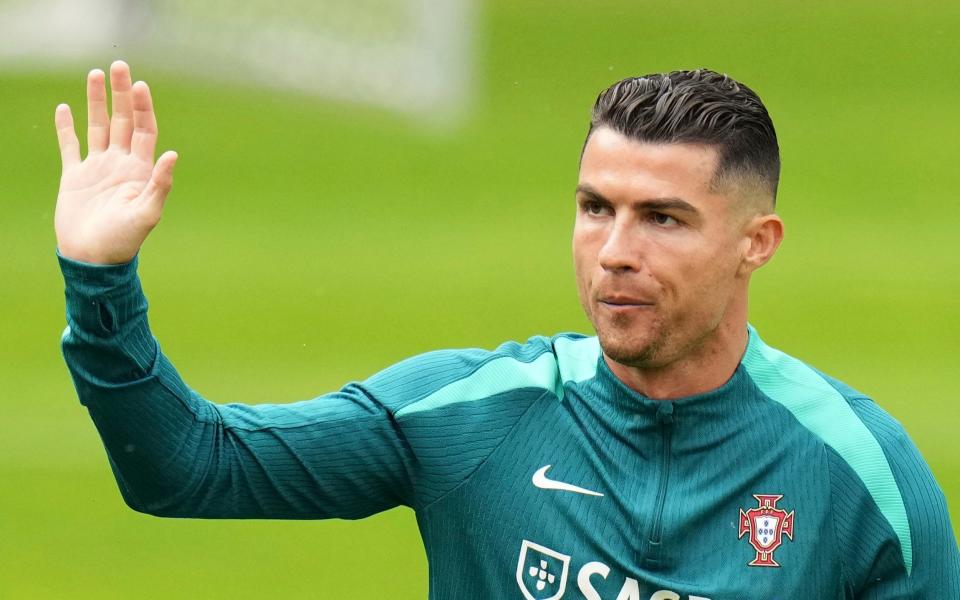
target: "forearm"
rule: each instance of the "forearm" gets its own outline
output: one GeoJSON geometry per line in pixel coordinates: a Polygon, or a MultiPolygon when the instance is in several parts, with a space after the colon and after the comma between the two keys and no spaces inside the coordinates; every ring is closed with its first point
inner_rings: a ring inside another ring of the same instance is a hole
{"type": "Polygon", "coordinates": [[[200,454],[214,433],[210,411],[202,402],[194,400],[174,369],[162,356],[149,328],[147,317],[147,305],[136,270],[136,260],[124,265],[102,266],[76,262],[59,256],[65,284],[67,327],[62,338],[62,349],[81,403],[87,407],[101,437],[124,499],[136,510],[158,514],[173,514],[191,510],[185,506],[175,507],[179,498],[196,485],[194,478],[200,473],[193,465],[204,463],[200,454]]]}
{"type": "Polygon", "coordinates": [[[146,306],[134,263],[115,267],[94,267],[60,259],[66,283],[68,329],[62,339],[63,351],[81,400],[96,425],[125,500],[136,510],[163,516],[230,518],[252,517],[285,518],[358,517],[405,502],[409,492],[406,479],[408,460],[387,411],[356,385],[311,401],[285,405],[218,405],[204,399],[186,385],[160,350],[148,327],[146,306]]]}
{"type": "Polygon", "coordinates": [[[123,265],[103,266],[77,262],[57,254],[64,277],[65,286],[67,327],[62,338],[63,353],[74,379],[82,403],[95,399],[96,395],[90,393],[96,388],[129,383],[148,376],[156,361],[157,345],[150,332],[147,320],[147,303],[136,272],[137,260],[123,265]]]}

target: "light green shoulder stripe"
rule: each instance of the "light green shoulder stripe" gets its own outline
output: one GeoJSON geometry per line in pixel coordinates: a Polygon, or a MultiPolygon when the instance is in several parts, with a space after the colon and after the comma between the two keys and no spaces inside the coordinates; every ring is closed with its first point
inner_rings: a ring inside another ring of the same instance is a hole
{"type": "Polygon", "coordinates": [[[479,400],[515,389],[534,387],[550,391],[563,400],[563,383],[584,381],[595,376],[600,352],[598,340],[594,337],[581,339],[557,338],[554,348],[556,354],[546,351],[531,362],[524,362],[511,357],[497,358],[487,363],[467,377],[448,384],[420,400],[397,411],[397,417],[427,411],[454,404],[479,400]]]}
{"type": "Polygon", "coordinates": [[[801,424],[835,450],[855,471],[900,540],[903,558],[908,575],[912,569],[912,549],[910,529],[903,500],[887,460],[877,440],[851,408],[842,395],[812,369],[800,361],[766,345],[751,325],[749,329],[749,341],[743,363],[754,382],[765,395],[787,408],[801,424]]]}
{"type": "MultiPolygon", "coordinates": [[[[598,338],[594,337],[577,339],[560,337],[555,340],[554,345],[558,363],[558,368],[562,382],[578,382],[587,380],[595,377],[601,351],[598,338]]],[[[559,397],[562,399],[562,393],[559,397]]]]}

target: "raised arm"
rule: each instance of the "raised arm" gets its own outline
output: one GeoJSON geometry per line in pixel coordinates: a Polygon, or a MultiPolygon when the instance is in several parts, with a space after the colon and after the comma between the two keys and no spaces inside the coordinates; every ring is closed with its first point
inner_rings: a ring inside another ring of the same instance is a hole
{"type": "Polygon", "coordinates": [[[64,104],[56,108],[56,125],[64,165],[56,215],[57,240],[66,291],[67,327],[62,338],[62,349],[80,399],[96,425],[124,500],[135,510],[161,516],[225,518],[292,518],[359,517],[400,504],[411,504],[412,457],[389,408],[361,385],[351,384],[339,391],[296,404],[226,405],[210,403],[186,385],[149,332],[146,302],[136,270],[138,248],[158,221],[170,186],[176,154],[168,152],[152,163],[157,131],[149,90],[144,83],[131,84],[128,66],[120,61],[111,65],[114,117],[108,118],[103,72],[94,70],[88,75],[89,153],[81,162],[71,112],[64,104]]]}

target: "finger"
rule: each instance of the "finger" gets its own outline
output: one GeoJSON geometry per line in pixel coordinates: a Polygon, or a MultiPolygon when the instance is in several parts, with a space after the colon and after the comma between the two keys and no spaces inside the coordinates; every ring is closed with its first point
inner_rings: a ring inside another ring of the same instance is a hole
{"type": "Polygon", "coordinates": [[[141,81],[134,84],[132,90],[132,95],[134,122],[134,129],[132,138],[131,149],[132,154],[146,161],[152,161],[156,145],[158,131],[149,88],[146,83],[141,81]]]}
{"type": "Polygon", "coordinates": [[[109,134],[110,147],[129,152],[133,127],[132,88],[129,67],[125,62],[117,60],[111,65],[110,74],[112,101],[112,115],[109,134]]]}
{"type": "Polygon", "coordinates": [[[168,151],[161,155],[154,166],[151,177],[146,188],[137,200],[147,212],[153,215],[158,220],[173,183],[173,170],[179,155],[173,151],[168,151]]]}
{"type": "Polygon", "coordinates": [[[88,130],[88,153],[94,153],[101,152],[107,149],[110,129],[105,86],[105,73],[98,68],[90,71],[87,78],[88,130]]]}
{"type": "Polygon", "coordinates": [[[63,168],[65,169],[80,162],[79,142],[75,132],[73,119],[69,106],[65,104],[61,104],[56,107],[55,114],[55,123],[61,155],[63,168]]]}

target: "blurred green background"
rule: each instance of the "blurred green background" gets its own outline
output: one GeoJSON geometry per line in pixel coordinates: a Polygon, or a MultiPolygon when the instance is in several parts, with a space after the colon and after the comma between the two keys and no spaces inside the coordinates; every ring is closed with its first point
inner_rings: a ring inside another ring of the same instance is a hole
{"type": "MultiPolygon", "coordinates": [[[[133,67],[135,77],[150,81],[160,118],[161,146],[182,154],[167,213],[140,255],[154,332],[189,384],[216,402],[286,402],[316,396],[408,356],[439,347],[492,347],[505,340],[569,330],[589,331],[575,296],[569,248],[578,155],[592,102],[599,90],[618,78],[655,71],[706,66],[729,73],[759,91],[778,126],[784,165],[779,208],[789,230],[778,257],[754,280],[752,320],[767,341],[866,392],[902,422],[926,457],[947,496],[956,532],[960,519],[960,455],[956,452],[960,342],[960,248],[958,71],[960,6],[957,2],[784,2],[744,3],[495,0],[479,5],[474,98],[465,120],[453,129],[423,128],[405,117],[299,95],[217,84],[133,67]]],[[[412,513],[403,508],[360,522],[298,522],[165,520],[134,513],[121,500],[94,428],[77,399],[57,345],[65,323],[52,220],[60,168],[51,117],[57,102],[69,102],[82,122],[84,69],[1,72],[0,217],[0,376],[3,423],[0,452],[0,597],[9,598],[230,597],[424,598],[427,568],[412,513]]]]}

